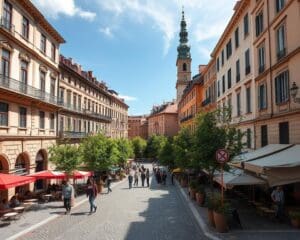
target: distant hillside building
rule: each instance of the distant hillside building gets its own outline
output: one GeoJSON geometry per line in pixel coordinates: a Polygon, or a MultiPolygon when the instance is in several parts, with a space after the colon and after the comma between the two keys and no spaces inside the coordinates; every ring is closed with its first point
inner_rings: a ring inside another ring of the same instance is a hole
{"type": "Polygon", "coordinates": [[[159,106],[154,106],[150,115],[148,118],[148,132],[149,136],[155,135],[172,136],[176,135],[178,132],[178,114],[177,103],[175,101],[171,102],[165,103],[159,106]]]}

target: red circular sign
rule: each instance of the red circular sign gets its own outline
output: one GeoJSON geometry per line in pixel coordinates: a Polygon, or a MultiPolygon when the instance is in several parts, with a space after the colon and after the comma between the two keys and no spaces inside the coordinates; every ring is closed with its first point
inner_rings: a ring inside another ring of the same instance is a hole
{"type": "Polygon", "coordinates": [[[216,160],[220,163],[224,163],[228,161],[229,159],[229,154],[227,150],[225,149],[220,149],[216,151],[216,160]]]}

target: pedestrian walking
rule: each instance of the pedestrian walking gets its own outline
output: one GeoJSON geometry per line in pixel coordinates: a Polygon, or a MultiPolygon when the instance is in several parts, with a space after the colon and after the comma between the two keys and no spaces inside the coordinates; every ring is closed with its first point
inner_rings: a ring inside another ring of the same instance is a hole
{"type": "Polygon", "coordinates": [[[272,191],[271,197],[273,201],[276,205],[276,218],[281,222],[284,215],[284,193],[281,186],[277,186],[277,188],[272,191]]]}
{"type": "Polygon", "coordinates": [[[161,182],[161,173],[159,167],[156,172],[156,179],[158,184],[162,183],[161,182]]]}
{"type": "Polygon", "coordinates": [[[128,177],[129,187],[130,190],[132,187],[133,177],[131,173],[130,173],[128,177]]]}
{"type": "Polygon", "coordinates": [[[145,179],[146,178],[145,171],[142,170],[141,175],[142,187],[144,187],[145,179]]]}
{"type": "Polygon", "coordinates": [[[136,171],[134,175],[134,186],[136,186],[137,188],[138,184],[138,171],[136,171]]]}
{"type": "Polygon", "coordinates": [[[172,171],[171,178],[171,182],[173,186],[174,184],[174,173],[172,171]]]}
{"type": "Polygon", "coordinates": [[[90,208],[90,214],[97,211],[97,207],[94,202],[96,198],[98,193],[98,189],[96,184],[94,180],[95,179],[89,178],[87,184],[87,189],[86,194],[89,200],[90,208]]]}
{"type": "Polygon", "coordinates": [[[112,191],[110,187],[112,180],[110,173],[107,178],[107,190],[108,188],[107,195],[109,192],[113,192],[112,191]]]}
{"type": "Polygon", "coordinates": [[[166,171],[163,171],[162,174],[162,184],[165,185],[166,185],[166,181],[167,177],[166,171]]]}
{"type": "Polygon", "coordinates": [[[145,173],[146,177],[147,187],[149,187],[149,179],[150,175],[148,167],[146,170],[146,175],[145,173]]]}
{"type": "Polygon", "coordinates": [[[62,197],[64,202],[64,206],[66,209],[66,210],[65,214],[70,213],[71,209],[71,202],[72,194],[74,193],[74,189],[72,185],[71,185],[68,180],[67,182],[63,182],[62,197]]]}

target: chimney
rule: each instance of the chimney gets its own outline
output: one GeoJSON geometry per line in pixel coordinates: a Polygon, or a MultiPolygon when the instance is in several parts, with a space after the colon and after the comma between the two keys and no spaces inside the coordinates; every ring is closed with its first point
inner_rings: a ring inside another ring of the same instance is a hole
{"type": "Polygon", "coordinates": [[[88,71],[88,78],[91,79],[93,78],[93,72],[92,71],[88,71]]]}

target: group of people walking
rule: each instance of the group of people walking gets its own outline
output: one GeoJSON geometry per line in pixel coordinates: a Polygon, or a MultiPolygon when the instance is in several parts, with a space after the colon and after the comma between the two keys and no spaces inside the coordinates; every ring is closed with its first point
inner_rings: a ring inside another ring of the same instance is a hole
{"type": "Polygon", "coordinates": [[[164,170],[160,170],[160,168],[154,168],[154,171],[157,183],[159,184],[166,185],[167,176],[167,172],[164,170]]]}
{"type": "Polygon", "coordinates": [[[143,164],[141,167],[142,168],[136,168],[136,169],[134,173],[135,174],[129,173],[128,179],[129,185],[129,189],[133,188],[132,187],[132,182],[134,187],[138,187],[139,178],[141,178],[141,181],[142,187],[145,187],[145,180],[148,188],[150,186],[149,181],[150,176],[149,169],[144,168],[143,164]]]}

